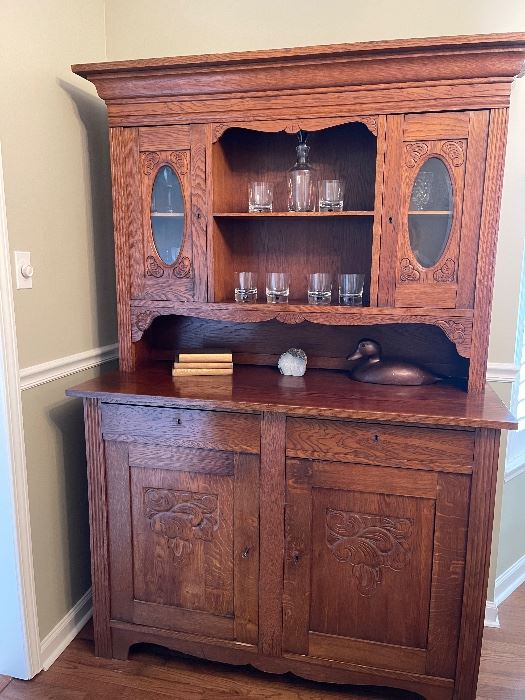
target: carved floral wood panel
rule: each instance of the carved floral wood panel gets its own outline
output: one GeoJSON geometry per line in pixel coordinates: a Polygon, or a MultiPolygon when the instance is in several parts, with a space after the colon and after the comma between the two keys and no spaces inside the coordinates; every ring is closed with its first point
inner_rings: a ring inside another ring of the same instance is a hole
{"type": "Polygon", "coordinates": [[[218,496],[213,494],[204,494],[158,488],[146,488],[144,492],[144,515],[148,520],[151,528],[155,534],[163,536],[176,557],[192,553],[194,540],[211,541],[214,533],[218,528],[218,496]]]}
{"type": "Polygon", "coordinates": [[[394,571],[401,571],[410,561],[410,543],[413,523],[411,519],[335,510],[328,507],[326,511],[326,543],[337,560],[350,565],[354,576],[357,581],[359,593],[364,596],[371,596],[383,579],[383,569],[388,568],[394,571]]]}

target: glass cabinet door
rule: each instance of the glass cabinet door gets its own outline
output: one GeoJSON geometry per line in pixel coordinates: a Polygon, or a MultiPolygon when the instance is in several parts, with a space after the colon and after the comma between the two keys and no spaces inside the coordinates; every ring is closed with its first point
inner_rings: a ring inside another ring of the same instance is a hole
{"type": "Polygon", "coordinates": [[[181,184],[175,170],[169,164],[164,164],[157,172],[153,185],[151,197],[151,226],[154,244],[157,254],[166,265],[170,266],[176,261],[182,246],[184,231],[185,208],[181,184]]]}
{"type": "Polygon", "coordinates": [[[402,153],[402,173],[398,239],[397,244],[397,265],[395,285],[395,305],[402,307],[421,307],[452,308],[456,306],[459,260],[459,245],[462,221],[462,208],[467,144],[466,140],[458,139],[453,141],[445,140],[404,142],[402,153]]]}
{"type": "Polygon", "coordinates": [[[188,150],[166,151],[149,151],[141,153],[141,159],[143,238],[143,262],[142,297],[154,299],[170,299],[182,301],[193,301],[192,240],[190,206],[191,199],[190,186],[190,152],[188,143],[188,150]]]}
{"type": "Polygon", "coordinates": [[[484,162],[488,141],[489,114],[487,110],[396,115],[387,115],[385,166],[378,291],[378,306],[386,306],[443,309],[473,309],[478,263],[477,259],[483,202],[485,171],[478,163],[484,162]]]}

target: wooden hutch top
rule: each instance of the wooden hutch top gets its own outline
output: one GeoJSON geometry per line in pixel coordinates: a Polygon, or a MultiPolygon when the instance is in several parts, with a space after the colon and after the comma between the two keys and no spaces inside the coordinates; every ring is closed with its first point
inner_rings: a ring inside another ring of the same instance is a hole
{"type": "MultiPolygon", "coordinates": [[[[107,104],[111,140],[121,369],[137,375],[99,380],[98,391],[158,396],[178,395],[163,361],[172,360],[175,350],[205,347],[210,337],[217,344],[233,348],[235,364],[272,366],[291,341],[308,352],[315,407],[326,372],[316,370],[342,370],[357,338],[374,334],[391,353],[422,361],[476,393],[484,392],[496,244],[511,83],[522,71],[525,58],[525,32],[388,41],[74,65],[73,72],[91,81],[107,104]],[[342,213],[288,212],[277,189],[272,214],[248,214],[245,193],[250,179],[281,179],[293,155],[294,135],[302,128],[312,135],[312,157],[320,159],[320,177],[346,177],[348,194],[342,213]],[[186,226],[176,260],[162,261],[153,235],[152,188],[162,166],[175,171],[181,185],[186,226]],[[321,268],[336,273],[366,269],[365,306],[357,308],[307,306],[302,295],[305,274],[321,268]],[[234,270],[257,270],[260,282],[265,271],[281,269],[291,271],[290,304],[233,304],[234,270]],[[440,162],[450,181],[448,211],[412,211],[411,193],[424,162],[440,162]],[[442,228],[448,216],[448,238],[431,264],[421,264],[411,236],[442,228]],[[141,377],[158,378],[158,371],[166,373],[160,394],[141,377]]],[[[245,367],[235,380],[245,405],[292,404],[278,388],[272,400],[254,374],[277,376],[276,370],[245,367]],[[262,398],[252,396],[258,384],[262,398]]],[[[370,416],[396,400],[393,388],[353,387],[334,392],[341,411],[348,393],[359,406],[371,399],[370,416]]],[[[412,393],[421,397],[420,418],[425,423],[423,406],[452,390],[463,408],[449,416],[467,426],[469,409],[462,389],[429,387],[412,393]]],[[[511,426],[505,411],[496,419],[501,427],[511,426]]],[[[470,424],[481,426],[485,408],[470,424]]],[[[427,414],[438,422],[439,410],[427,414]]],[[[94,384],[84,389],[91,396],[94,384]]]]}

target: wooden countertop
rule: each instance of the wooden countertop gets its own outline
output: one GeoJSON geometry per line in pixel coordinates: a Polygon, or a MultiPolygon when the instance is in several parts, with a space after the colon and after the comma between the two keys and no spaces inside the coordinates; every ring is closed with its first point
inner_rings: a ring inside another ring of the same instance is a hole
{"type": "Polygon", "coordinates": [[[66,392],[68,396],[97,398],[109,402],[200,408],[250,412],[273,411],[302,416],[314,416],[414,424],[516,429],[518,424],[489,385],[482,394],[473,394],[451,385],[437,385],[417,387],[402,387],[365,384],[351,380],[344,371],[309,369],[304,377],[283,377],[275,367],[235,366],[233,377],[172,377],[170,365],[160,364],[153,368],[143,369],[135,373],[113,372],[73,387],[66,392]]]}

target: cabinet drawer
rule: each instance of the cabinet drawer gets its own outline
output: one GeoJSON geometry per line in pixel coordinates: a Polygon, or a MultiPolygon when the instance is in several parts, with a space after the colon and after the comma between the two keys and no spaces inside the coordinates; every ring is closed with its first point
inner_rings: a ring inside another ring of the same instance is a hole
{"type": "Polygon", "coordinates": [[[102,431],[105,439],[110,440],[185,447],[204,448],[252,453],[260,453],[260,420],[258,415],[209,411],[163,408],[113,404],[102,404],[102,431]]]}
{"type": "Polygon", "coordinates": [[[413,428],[380,424],[365,424],[353,422],[309,419],[289,418],[287,422],[286,453],[288,457],[302,457],[361,463],[370,463],[389,466],[413,467],[446,471],[462,471],[468,473],[472,470],[474,447],[474,433],[470,431],[449,430],[441,428],[413,428]]]}

